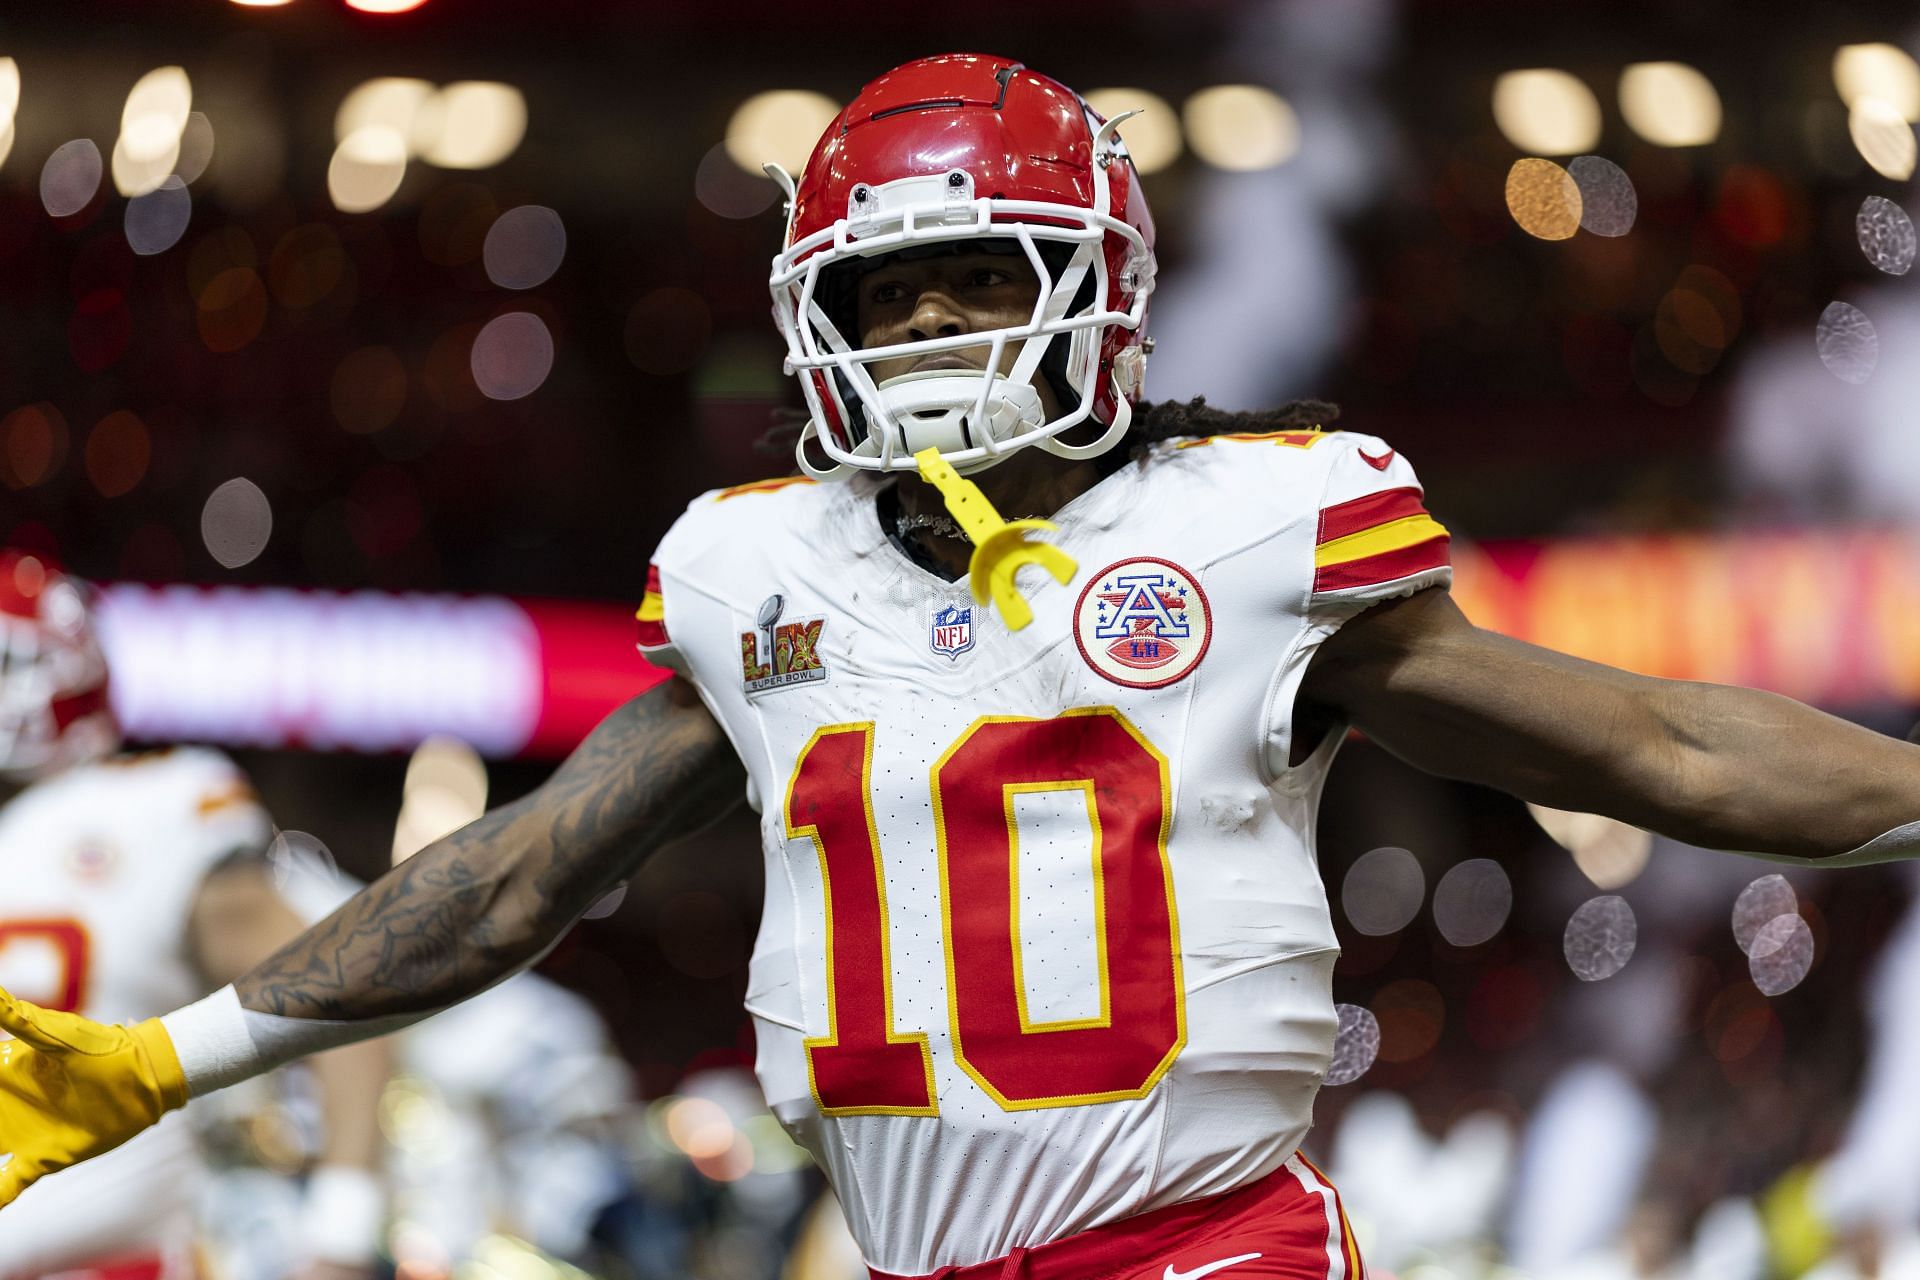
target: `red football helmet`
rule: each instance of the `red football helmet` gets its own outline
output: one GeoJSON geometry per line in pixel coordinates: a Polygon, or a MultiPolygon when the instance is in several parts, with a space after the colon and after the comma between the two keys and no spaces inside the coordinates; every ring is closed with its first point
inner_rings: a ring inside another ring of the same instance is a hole
{"type": "Polygon", "coordinates": [[[770,277],[775,316],[788,345],[787,369],[798,376],[812,416],[798,449],[802,469],[822,478],[852,470],[912,470],[914,452],[932,445],[961,471],[978,470],[1029,444],[1075,459],[1110,449],[1127,430],[1145,371],[1144,325],[1155,272],[1153,223],[1134,166],[1115,130],[1126,115],[1105,122],[1069,89],[1006,58],[950,53],[908,63],[871,82],[827,129],[798,181],[769,165],[788,195],[788,229],[770,277]],[[863,349],[853,327],[853,283],[879,256],[969,246],[1025,254],[1040,283],[1038,301],[1025,325],[863,349]],[[965,348],[988,347],[986,370],[916,370],[877,384],[868,367],[875,361],[965,348]],[[1106,429],[1091,443],[1070,446],[1058,437],[1090,418],[1106,429]],[[1038,375],[1058,396],[1060,413],[1049,420],[1034,387],[1038,375]],[[832,464],[809,459],[807,441],[817,440],[832,464]],[[1009,343],[1019,348],[1009,370],[999,373],[1009,343]]]}
{"type": "Polygon", "coordinates": [[[118,745],[118,733],[107,704],[107,668],[90,619],[87,588],[36,555],[0,549],[0,774],[16,779],[31,778],[111,753],[118,745]]]}

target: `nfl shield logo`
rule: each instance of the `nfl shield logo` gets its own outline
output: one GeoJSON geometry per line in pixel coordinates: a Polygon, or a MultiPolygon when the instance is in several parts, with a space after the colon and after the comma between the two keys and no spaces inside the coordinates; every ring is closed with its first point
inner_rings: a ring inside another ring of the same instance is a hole
{"type": "Polygon", "coordinates": [[[938,610],[933,618],[930,630],[930,646],[933,652],[957,661],[958,656],[974,647],[975,639],[971,607],[948,606],[938,610]]]}

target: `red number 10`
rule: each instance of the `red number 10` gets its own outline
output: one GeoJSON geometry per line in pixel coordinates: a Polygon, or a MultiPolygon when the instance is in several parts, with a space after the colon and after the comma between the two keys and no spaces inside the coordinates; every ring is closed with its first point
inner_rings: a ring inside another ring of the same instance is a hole
{"type": "Polygon", "coordinates": [[[44,1007],[61,1012],[76,1012],[85,1006],[89,973],[90,939],[83,925],[73,919],[34,919],[30,920],[0,920],[0,952],[15,943],[37,943],[50,946],[60,955],[61,974],[56,989],[39,998],[44,1007]]]}
{"type": "MultiPolygon", "coordinates": [[[[1167,761],[1116,709],[1091,707],[1046,720],[988,717],[976,722],[937,762],[930,778],[939,860],[950,1024],[956,1062],[998,1104],[1008,1110],[1080,1105],[1146,1096],[1157,1084],[1185,1044],[1184,995],[1167,843],[1172,803],[1167,761]],[[1027,1017],[1019,935],[1018,835],[1013,796],[1034,791],[1084,792],[1093,839],[1094,914],[1101,989],[1099,1017],[1037,1024],[1027,1017]]],[[[938,1114],[928,1036],[894,1029],[884,869],[871,806],[872,722],[819,729],[801,753],[788,789],[785,814],[788,838],[814,842],[825,888],[828,1031],[805,1044],[815,1098],[824,1114],[938,1114]]]]}

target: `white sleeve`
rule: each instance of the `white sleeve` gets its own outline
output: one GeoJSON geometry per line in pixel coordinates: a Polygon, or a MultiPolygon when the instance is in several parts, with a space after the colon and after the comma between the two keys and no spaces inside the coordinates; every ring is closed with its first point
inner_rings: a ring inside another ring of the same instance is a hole
{"type": "MultiPolygon", "coordinates": [[[[1410,463],[1379,438],[1342,432],[1317,447],[1335,450],[1319,498],[1311,582],[1307,595],[1304,628],[1281,662],[1266,716],[1267,768],[1275,779],[1291,776],[1296,696],[1318,647],[1346,622],[1374,604],[1452,582],[1448,532],[1425,509],[1423,491],[1410,463]]],[[[1322,750],[1330,750],[1342,735],[1335,731],[1322,740],[1322,750]]]]}
{"type": "Polygon", "coordinates": [[[1376,437],[1343,434],[1342,447],[1332,461],[1320,504],[1309,616],[1341,621],[1380,601],[1408,595],[1427,587],[1451,585],[1448,531],[1425,510],[1423,490],[1409,461],[1376,437]]]}

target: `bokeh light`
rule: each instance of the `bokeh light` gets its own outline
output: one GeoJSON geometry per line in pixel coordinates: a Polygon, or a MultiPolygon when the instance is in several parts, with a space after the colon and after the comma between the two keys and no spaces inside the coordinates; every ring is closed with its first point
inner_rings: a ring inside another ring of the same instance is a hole
{"type": "Polygon", "coordinates": [[[271,504],[259,486],[244,477],[235,477],[216,487],[206,500],[201,515],[201,534],[204,545],[216,562],[229,569],[241,567],[256,559],[266,547],[271,535],[273,524],[271,504]]]}
{"type": "Polygon", "coordinates": [[[1581,206],[1580,226],[1592,234],[1608,237],[1622,237],[1632,230],[1638,214],[1638,197],[1631,179],[1620,166],[1598,155],[1581,155],[1568,162],[1566,168],[1579,190],[1581,206]]]}
{"type": "Polygon", "coordinates": [[[1914,175],[1916,164],[1916,139],[1913,126],[1897,108],[1878,98],[1864,97],[1851,104],[1848,119],[1849,134],[1861,157],[1881,176],[1897,181],[1905,181],[1914,175]]]}
{"type": "Polygon", "coordinates": [[[1798,915],[1798,898],[1790,883],[1780,874],[1770,874],[1758,878],[1745,887],[1736,899],[1732,912],[1731,924],[1736,943],[1744,954],[1751,955],[1755,939],[1765,925],[1782,916],[1798,915]]]}
{"type": "Polygon", "coordinates": [[[1462,861],[1449,868],[1437,884],[1433,895],[1432,912],[1436,927],[1447,942],[1458,947],[1477,946],[1493,938],[1505,926],[1513,905],[1513,886],[1503,867],[1492,859],[1478,858],[1462,861]]]}
{"type": "Polygon", "coordinates": [[[1662,61],[1632,64],[1623,71],[1619,84],[1619,105],[1628,125],[1647,142],[1666,147],[1694,147],[1712,142],[1718,135],[1722,120],[1721,100],[1708,77],[1686,63],[1662,61]]]}
{"type": "Polygon", "coordinates": [[[1439,1041],[1446,1019],[1445,1001],[1435,984],[1423,979],[1402,979],[1390,983],[1378,991],[1369,1005],[1378,1022],[1380,1035],[1379,1058],[1397,1063],[1413,1062],[1431,1052],[1439,1041]]]}
{"type": "Polygon", "coordinates": [[[194,111],[189,114],[181,135],[174,172],[184,183],[191,184],[203,176],[212,159],[215,145],[215,135],[209,118],[203,112],[194,111]]]}
{"type": "Polygon", "coordinates": [[[567,237],[560,215],[554,209],[537,205],[524,205],[503,212],[488,230],[483,246],[482,259],[489,279],[499,287],[518,290],[535,288],[550,279],[559,268],[565,256],[567,237]]]}
{"type": "Polygon", "coordinates": [[[10,153],[15,139],[15,124],[20,97],[21,83],[18,65],[13,57],[0,57],[0,165],[10,153]]]}
{"type": "Polygon", "coordinates": [[[1533,68],[1506,72],[1496,79],[1491,103],[1495,122],[1502,134],[1519,150],[1539,155],[1570,155],[1591,149],[1600,137],[1602,120],[1599,104],[1589,86],[1566,71],[1552,68],[1533,68]]]}
{"type": "Polygon", "coordinates": [[[127,241],[134,253],[145,256],[159,254],[173,247],[184,235],[191,221],[192,199],[185,182],[178,176],[168,175],[159,186],[130,200],[124,213],[124,230],[127,241]]]}
{"type": "Polygon", "coordinates": [[[198,333],[210,351],[221,353],[237,351],[258,337],[264,325],[268,310],[267,291],[257,272],[244,266],[222,270],[201,290],[196,301],[198,333]]]}
{"type": "Polygon", "coordinates": [[[1614,976],[1630,961],[1637,947],[1637,920],[1631,906],[1620,896],[1608,895],[1587,900],[1573,913],[1566,927],[1563,942],[1564,957],[1575,976],[1586,982],[1600,981],[1614,976]]]}
{"type": "Polygon", "coordinates": [[[104,170],[103,157],[93,140],[82,138],[63,143],[50,154],[42,169],[39,188],[42,205],[52,217],[69,217],[86,209],[98,192],[104,170]]]}
{"type": "Polygon", "coordinates": [[[1094,89],[1085,95],[1086,101],[1105,120],[1128,111],[1139,111],[1121,126],[1120,136],[1138,172],[1144,175],[1161,171],[1178,159],[1183,148],[1179,119],[1169,103],[1151,92],[1130,86],[1094,89]]]}
{"type": "Polygon", "coordinates": [[[737,220],[753,217],[772,207],[780,194],[775,184],[764,176],[744,172],[732,159],[724,142],[709,149],[696,167],[694,181],[695,198],[706,208],[720,217],[737,220]]]}
{"type": "Polygon", "coordinates": [[[1801,984],[1811,971],[1816,951],[1815,939],[1807,921],[1797,914],[1778,916],[1764,924],[1754,937],[1749,953],[1749,972],[1758,990],[1769,998],[1783,995],[1801,984]]]}
{"type": "Polygon", "coordinates": [[[1863,99],[1876,99],[1886,104],[1909,122],[1920,121],[1920,65],[1904,50],[1886,42],[1845,45],[1835,52],[1832,67],[1834,84],[1841,99],[1850,109],[1863,99]]]}
{"type": "Polygon", "coordinates": [[[1871,378],[1877,366],[1880,348],[1878,331],[1864,312],[1848,303],[1835,301],[1823,310],[1816,325],[1816,349],[1822,364],[1838,379],[1856,385],[1863,384],[1871,378]]]}
{"type": "Polygon", "coordinates": [[[725,1153],[732,1147],[736,1130],[725,1109],[710,1099],[695,1097],[683,1097],[673,1102],[666,1110],[663,1118],[666,1132],[673,1145],[684,1154],[693,1158],[711,1158],[725,1153]]]}
{"type": "Polygon", "coordinates": [[[1417,858],[1407,849],[1388,847],[1371,850],[1354,861],[1342,883],[1341,902],[1348,921],[1357,932],[1370,936],[1386,936],[1404,929],[1419,912],[1425,896],[1425,876],[1417,858]]]}
{"type": "Polygon", "coordinates": [[[1357,1080],[1369,1070],[1377,1058],[1381,1042],[1380,1026],[1374,1014],[1365,1007],[1343,1003],[1335,1005],[1338,1026],[1332,1057],[1324,1082],[1328,1086],[1341,1086],[1357,1080]]]}
{"type": "Polygon", "coordinates": [[[192,85],[183,67],[167,65],[148,72],[131,88],[123,108],[120,134],[113,153],[112,170],[116,187],[122,195],[136,196],[157,188],[173,171],[180,156],[182,136],[192,108],[192,85]]]}
{"type": "Polygon", "coordinates": [[[419,156],[437,167],[455,169],[484,169],[504,161],[518,148],[525,134],[528,118],[524,95],[512,85],[487,81],[465,81],[448,84],[421,105],[413,130],[413,141],[419,156]]]}
{"type": "Polygon", "coordinates": [[[1645,831],[1600,815],[1580,814],[1528,803],[1527,809],[1548,836],[1570,853],[1576,865],[1596,888],[1608,890],[1624,887],[1644,870],[1651,854],[1651,836],[1645,831]]]}
{"type": "Polygon", "coordinates": [[[401,14],[420,8],[428,0],[346,0],[348,7],[367,13],[381,15],[401,14]]]}
{"type": "Polygon", "coordinates": [[[151,458],[151,439],[145,424],[133,413],[123,410],[108,414],[99,421],[88,435],[84,452],[85,467],[89,480],[103,498],[117,498],[133,490],[146,475],[151,458]]]}
{"type": "Polygon", "coordinates": [[[1191,94],[1182,108],[1182,117],[1189,146],[1200,159],[1216,168],[1233,171],[1251,171],[1275,167],[1297,154],[1301,141],[1299,121],[1293,107],[1273,91],[1257,85],[1218,85],[1191,94]]]}
{"type": "Polygon", "coordinates": [[[1580,229],[1583,210],[1581,191],[1571,174],[1553,161],[1529,157],[1516,161],[1509,171],[1505,189],[1507,207],[1515,222],[1528,234],[1540,239],[1552,241],[1569,239],[1580,229]]]}
{"type": "Polygon", "coordinates": [[[13,491],[28,488],[45,482],[57,474],[66,457],[68,436],[65,419],[52,404],[39,403],[19,407],[0,419],[0,481],[13,491]]]}
{"type": "Polygon", "coordinates": [[[437,734],[424,740],[411,755],[404,781],[402,807],[396,823],[392,860],[396,864],[480,817],[485,810],[489,787],[487,768],[476,750],[463,740],[437,734]]]}
{"type": "Polygon", "coordinates": [[[543,320],[529,312],[509,312],[488,322],[474,339],[471,351],[471,369],[474,383],[484,395],[496,400],[516,400],[531,394],[545,381],[553,366],[555,351],[552,335],[543,320]]]}
{"type": "Polygon", "coordinates": [[[406,140],[397,130],[385,125],[371,125],[356,130],[340,141],[329,165],[327,180],[329,195],[336,209],[348,213],[370,212],[386,204],[398,190],[405,176],[408,153],[406,140]]]}
{"type": "Polygon", "coordinates": [[[815,144],[842,108],[831,98],[808,90],[773,90],[752,95],[734,111],[725,130],[725,152],[737,167],[757,178],[762,178],[764,165],[772,162],[795,174],[803,168],[815,144]]]}
{"type": "Polygon", "coordinates": [[[333,126],[336,145],[364,127],[381,126],[391,129],[405,139],[411,139],[423,107],[435,94],[435,86],[428,80],[406,77],[378,77],[361,83],[348,93],[336,110],[333,126]]]}
{"type": "Polygon", "coordinates": [[[1912,269],[1916,255],[1916,231],[1912,219],[1899,204],[1880,196],[1867,196],[1858,210],[1855,221],[1856,234],[1862,253],[1873,266],[1889,275],[1905,275],[1912,269]]]}
{"type": "Polygon", "coordinates": [[[330,402],[335,419],[344,430],[356,434],[371,434],[391,425],[404,409],[408,392],[408,379],[405,367],[397,354],[386,346],[371,346],[351,352],[336,368],[330,384],[330,402]]]}

